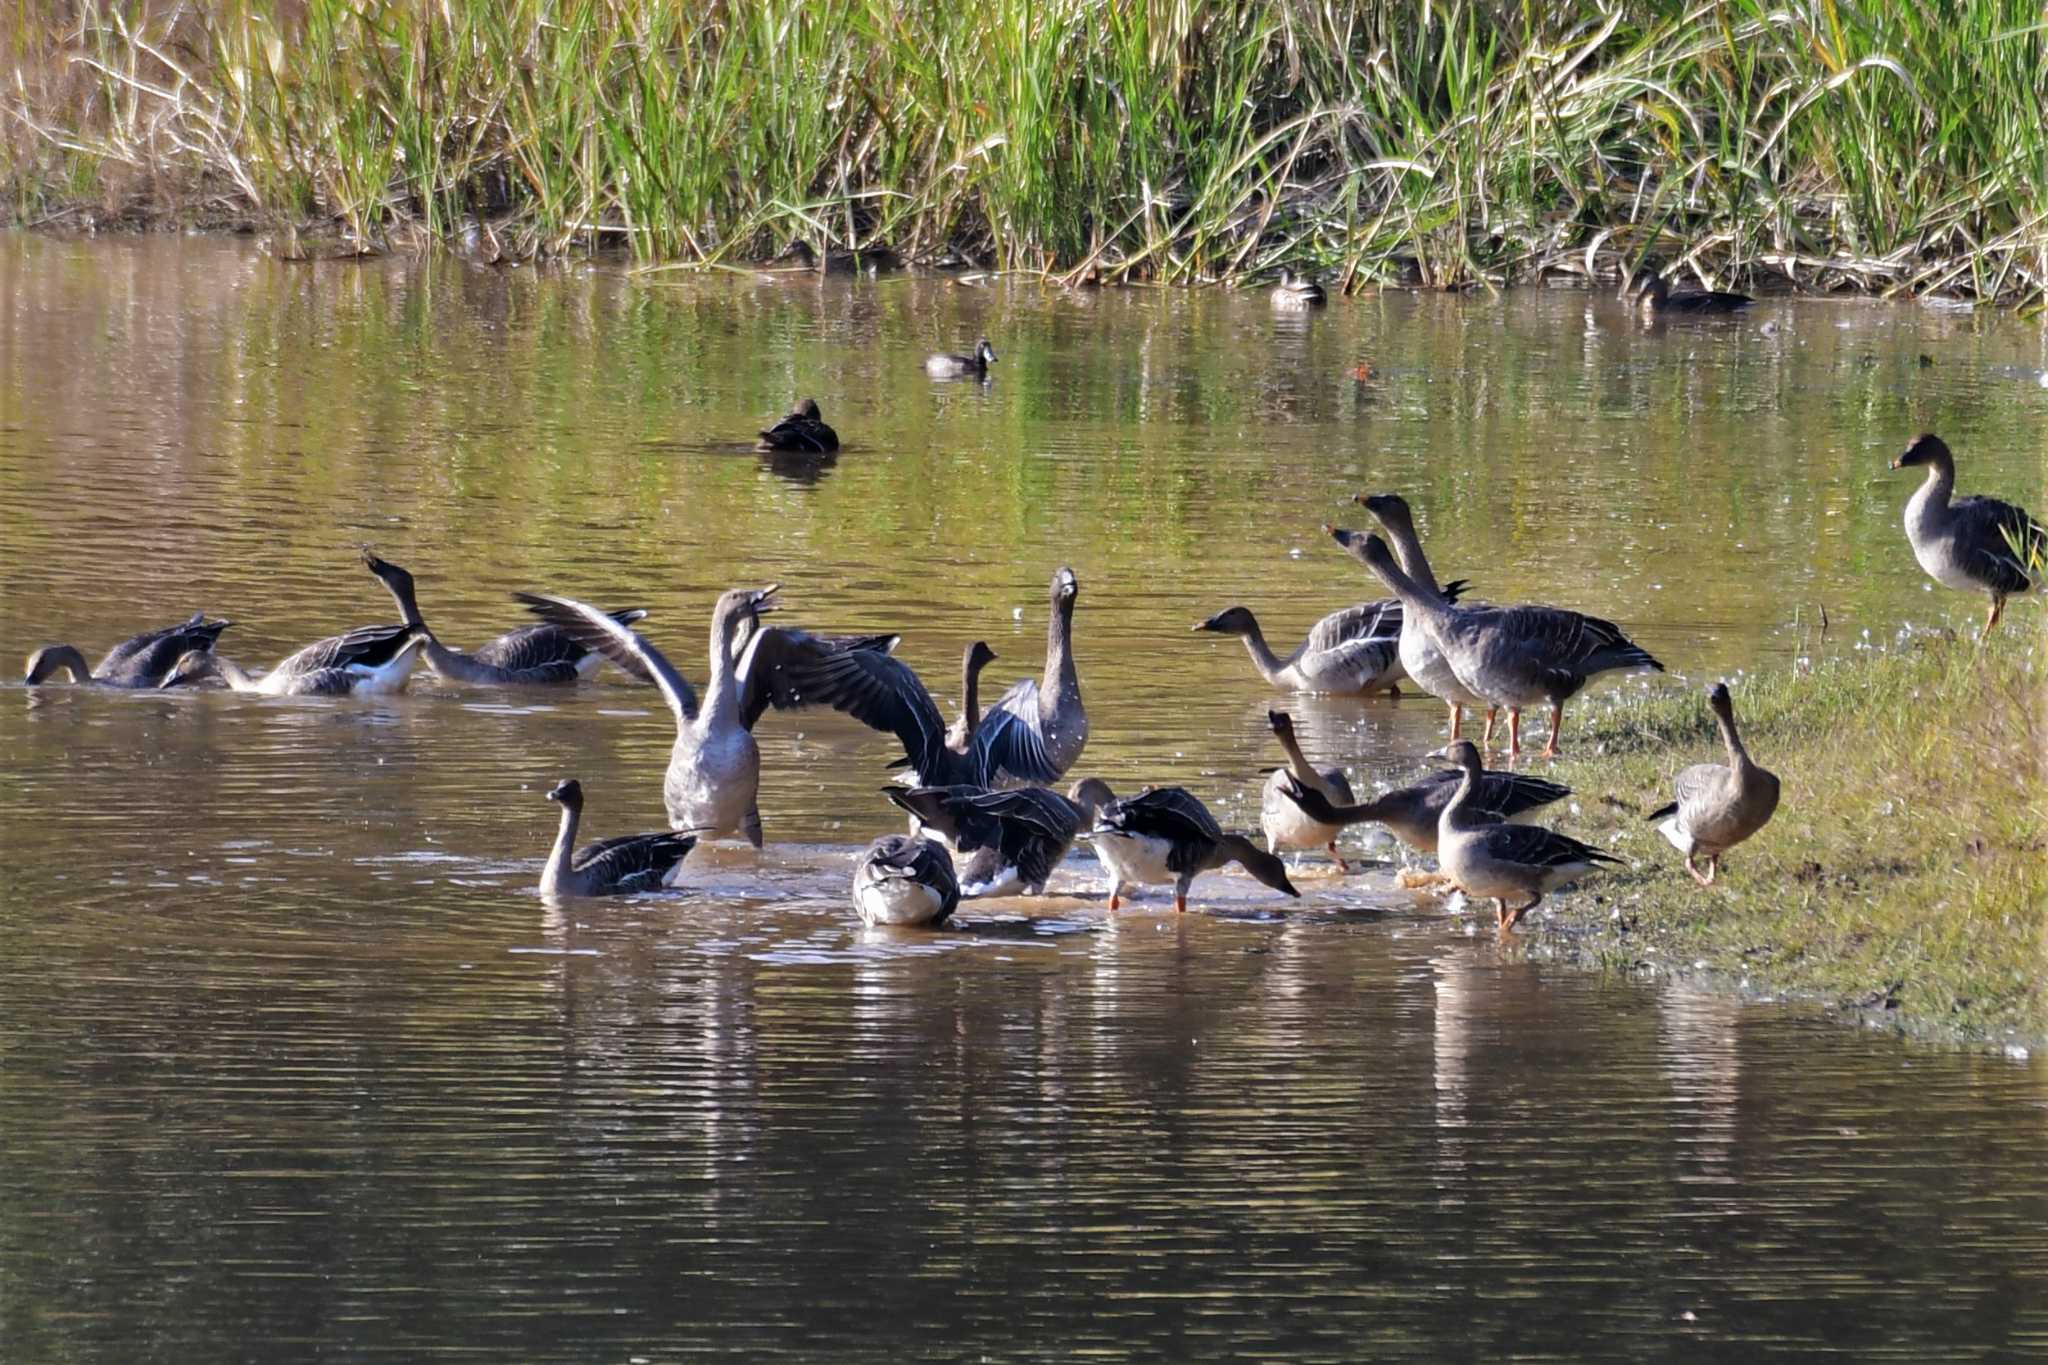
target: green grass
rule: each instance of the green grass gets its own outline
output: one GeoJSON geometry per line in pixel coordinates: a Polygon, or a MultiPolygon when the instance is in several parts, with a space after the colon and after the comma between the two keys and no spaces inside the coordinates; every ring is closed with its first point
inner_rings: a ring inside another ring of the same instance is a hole
{"type": "Polygon", "coordinates": [[[1744,678],[1733,686],[1738,722],[1753,756],[1783,781],[1781,806],[1772,823],[1726,858],[1715,887],[1698,888],[1643,814],[1668,801],[1671,776],[1688,763],[1719,760],[1721,749],[1702,695],[1630,699],[1593,714],[1568,744],[1554,776],[1574,786],[1581,811],[1570,831],[1629,859],[1631,869],[1603,874],[1553,903],[1552,919],[1530,937],[1620,968],[1696,968],[1836,1005],[1873,1005],[1915,1030],[1976,1038],[2048,1039],[2048,686],[2035,611],[2020,611],[1981,652],[1974,641],[1921,635],[1885,652],[1859,652],[1803,670],[1744,678]]]}
{"type": "Polygon", "coordinates": [[[761,259],[797,239],[824,253],[885,248],[919,259],[953,250],[1004,268],[1184,283],[1232,280],[1285,263],[1338,272],[1349,285],[1404,279],[1447,288],[1589,269],[1608,274],[1653,253],[1718,282],[1776,276],[1810,288],[1939,290],[2022,303],[2039,300],[2048,271],[2048,132],[2039,116],[2046,19],[2023,0],[1773,7],[1754,0],[1617,7],[1312,0],[991,0],[967,7],[926,0],[219,0],[78,0],[64,7],[0,0],[0,39],[15,72],[0,102],[0,199],[19,222],[203,222],[330,228],[350,244],[386,246],[483,222],[499,252],[526,257],[621,245],[643,260],[710,264],[761,259]]]}

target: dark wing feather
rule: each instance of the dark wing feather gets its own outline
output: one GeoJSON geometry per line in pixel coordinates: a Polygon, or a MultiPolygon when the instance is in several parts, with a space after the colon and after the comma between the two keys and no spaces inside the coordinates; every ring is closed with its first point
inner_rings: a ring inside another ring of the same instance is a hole
{"type": "Polygon", "coordinates": [[[941,785],[952,772],[952,756],[945,746],[946,724],[928,691],[910,667],[887,653],[864,649],[841,650],[805,633],[769,628],[758,632],[742,665],[742,709],[753,717],[770,703],[780,708],[819,705],[831,707],[876,730],[897,735],[922,785],[941,785]]]}
{"type": "Polygon", "coordinates": [[[680,726],[695,721],[698,708],[697,696],[684,678],[653,644],[611,615],[574,599],[515,591],[513,597],[546,622],[561,629],[587,648],[598,652],[631,675],[660,688],[680,726]]]}
{"type": "Polygon", "coordinates": [[[1214,843],[1222,838],[1222,830],[1205,806],[1182,787],[1150,788],[1136,795],[1110,803],[1098,817],[1098,828],[1106,826],[1120,833],[1167,840],[1177,844],[1201,842],[1214,843]]]}
{"type": "Polygon", "coordinates": [[[593,843],[576,852],[571,867],[595,881],[617,890],[652,889],[659,886],[696,844],[696,836],[669,832],[620,836],[593,843]]]}
{"type": "MultiPolygon", "coordinates": [[[[898,635],[823,636],[792,629],[754,626],[742,646],[737,675],[742,722],[750,731],[767,709],[795,709],[816,704],[838,706],[815,695],[816,669],[833,654],[854,653],[887,657],[901,639],[898,635]]],[[[892,660],[901,671],[916,681],[908,666],[892,660]]]]}
{"type": "Polygon", "coordinates": [[[1960,524],[1958,542],[1969,554],[1967,569],[1990,590],[2002,593],[2023,593],[2033,585],[2025,562],[2014,553],[2014,542],[2018,542],[2024,554],[2048,555],[2048,532],[2022,508],[1995,498],[1980,495],[1954,499],[1949,509],[1960,524]]]}
{"type": "Polygon", "coordinates": [[[400,624],[362,627],[305,646],[279,663],[276,670],[292,674],[309,674],[327,669],[376,668],[391,661],[412,637],[414,628],[400,624]]]}
{"type": "MultiPolygon", "coordinates": [[[[573,676],[577,667],[593,651],[561,627],[544,623],[526,626],[510,631],[479,647],[471,656],[479,663],[515,672],[545,670],[551,680],[567,680],[573,676]]],[[[634,609],[609,613],[612,619],[623,626],[645,617],[645,610],[634,609]]]]}
{"type": "Polygon", "coordinates": [[[1049,754],[1041,728],[1039,684],[1035,679],[1023,679],[1011,687],[992,708],[984,712],[974,737],[973,754],[976,769],[992,784],[1005,781],[1027,784],[1045,784],[1057,781],[1064,773],[1049,754]]]}
{"type": "Polygon", "coordinates": [[[931,924],[943,923],[957,906],[959,894],[957,877],[950,858],[942,847],[927,839],[899,834],[877,839],[863,856],[868,863],[896,869],[918,882],[939,890],[943,904],[931,924]]]}
{"type": "Polygon", "coordinates": [[[1365,603],[1328,614],[1311,628],[1306,639],[1305,651],[1313,653],[1328,652],[1356,642],[1379,639],[1398,640],[1402,625],[1403,614],[1399,600],[1389,599],[1365,603]]]}
{"type": "Polygon", "coordinates": [[[1630,640],[1614,622],[1561,608],[1542,606],[1521,606],[1497,609],[1501,623],[1554,670],[1584,677],[1613,669],[1640,668],[1664,671],[1661,663],[1630,640]]]}
{"type": "Polygon", "coordinates": [[[94,670],[95,681],[151,686],[167,676],[186,652],[193,650],[211,651],[220,635],[232,622],[224,620],[209,622],[198,612],[186,621],[135,636],[113,647],[94,670]]]}
{"type": "Polygon", "coordinates": [[[1078,805],[1057,792],[1045,787],[1020,787],[974,793],[963,798],[966,804],[1009,823],[1025,825],[1048,837],[1070,840],[1081,825],[1082,811],[1078,805]]]}
{"type": "MultiPolygon", "coordinates": [[[[1504,820],[1562,799],[1571,794],[1571,789],[1560,784],[1531,776],[1498,771],[1486,771],[1474,794],[1474,804],[1484,810],[1499,813],[1504,820]]],[[[1462,775],[1455,770],[1447,770],[1438,776],[1450,782],[1452,791],[1462,775]]]]}
{"type": "Polygon", "coordinates": [[[1531,867],[1555,867],[1576,862],[1599,863],[1618,863],[1622,860],[1555,831],[1534,825],[1499,824],[1487,827],[1484,833],[1486,850],[1490,855],[1503,861],[1531,867]]]}

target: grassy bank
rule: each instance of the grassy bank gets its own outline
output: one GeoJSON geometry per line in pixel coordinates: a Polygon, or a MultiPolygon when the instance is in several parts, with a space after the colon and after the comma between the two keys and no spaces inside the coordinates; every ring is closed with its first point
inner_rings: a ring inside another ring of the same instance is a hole
{"type": "Polygon", "coordinates": [[[177,222],[328,227],[350,246],[456,236],[491,256],[530,257],[619,244],[643,260],[707,264],[768,258],[791,242],[1117,279],[1195,282],[1238,278],[1285,262],[1334,272],[1350,285],[1396,279],[1443,287],[1620,266],[1653,253],[1727,282],[1778,276],[1802,287],[1950,292],[2025,304],[2048,283],[2048,132],[2038,114],[2048,23],[2028,0],[1887,6],[1641,3],[1511,6],[1400,0],[1358,6],[1303,0],[996,0],[965,6],[918,0],[219,0],[62,0],[0,7],[0,37],[16,74],[0,98],[0,196],[16,221],[56,225],[177,222]]]}
{"type": "Polygon", "coordinates": [[[1576,788],[1582,811],[1571,830],[1630,859],[1633,868],[1602,875],[1559,901],[1530,944],[1624,968],[1715,972],[1762,989],[1885,1012],[1909,1029],[1970,1037],[2048,1040],[2048,681],[2042,676],[2043,636],[2029,611],[1980,653],[1972,641],[1922,636],[1882,653],[1856,652],[1809,669],[1747,678],[1734,686],[1738,721],[1754,757],[1781,776],[1784,799],[1772,824],[1730,855],[1714,888],[1700,889],[1642,814],[1669,799],[1671,776],[1688,763],[1719,760],[1721,749],[1702,695],[1627,700],[1589,716],[1554,775],[1576,788]]]}

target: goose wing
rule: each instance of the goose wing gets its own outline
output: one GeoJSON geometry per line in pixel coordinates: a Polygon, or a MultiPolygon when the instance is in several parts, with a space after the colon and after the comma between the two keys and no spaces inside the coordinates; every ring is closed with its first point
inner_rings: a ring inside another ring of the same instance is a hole
{"type": "MultiPolygon", "coordinates": [[[[1497,813],[1507,819],[1562,799],[1571,794],[1571,789],[1561,784],[1526,775],[1489,770],[1483,774],[1474,796],[1475,802],[1481,809],[1497,813]]],[[[1462,775],[1455,770],[1446,770],[1438,777],[1448,782],[1446,800],[1462,775]]]]}
{"type": "Polygon", "coordinates": [[[1112,802],[1098,814],[1097,828],[1130,835],[1166,840],[1178,844],[1219,841],[1223,833],[1208,809],[1183,787],[1150,788],[1131,797],[1112,802]]]}
{"type": "Polygon", "coordinates": [[[631,675],[660,688],[680,726],[695,721],[699,702],[691,686],[651,642],[599,608],[570,598],[515,591],[513,597],[548,624],[559,628],[580,644],[599,653],[631,675]]]}
{"type": "Polygon", "coordinates": [[[2033,557],[2048,556],[2048,531],[2022,508],[1992,497],[1978,495],[1955,499],[1949,508],[1958,529],[1957,544],[1971,573],[1992,590],[2003,593],[2026,592],[2033,582],[2022,555],[2033,557]],[[2015,542],[2021,550],[2015,555],[2015,542]]]}
{"type": "Polygon", "coordinates": [[[1489,623],[1549,671],[1584,677],[1614,669],[1640,668],[1663,672],[1662,664],[1626,636],[1614,622],[1561,608],[1542,606],[1520,606],[1493,610],[1489,623]]]}
{"type": "Polygon", "coordinates": [[[226,620],[207,621],[201,612],[180,623],[137,635],[113,647],[94,670],[95,680],[153,685],[169,673],[189,650],[211,650],[222,632],[233,623],[226,620]]]}
{"type": "Polygon", "coordinates": [[[1489,856],[1502,862],[1528,867],[1553,868],[1579,863],[1621,863],[1621,859],[1593,848],[1574,838],[1540,826],[1503,823],[1486,827],[1484,831],[1485,851],[1489,856]]]}
{"type": "MultiPolygon", "coordinates": [[[[754,625],[745,639],[736,672],[742,722],[750,731],[768,708],[791,709],[824,703],[805,685],[814,677],[813,671],[835,653],[864,653],[887,657],[901,640],[895,633],[845,636],[814,635],[802,630],[754,625]]],[[[907,665],[897,665],[916,682],[907,665]]]]}
{"type": "Polygon", "coordinates": [[[1040,726],[1040,690],[1037,680],[1027,678],[1016,683],[983,715],[974,737],[973,754],[977,767],[991,784],[1002,781],[1041,785],[1057,781],[1064,773],[1051,756],[1040,726]]]}
{"type": "Polygon", "coordinates": [[[1064,840],[1071,839],[1081,823],[1081,807],[1050,788],[1034,786],[975,792],[962,798],[965,805],[1004,821],[1026,826],[1045,837],[1064,840]]]}
{"type": "Polygon", "coordinates": [[[1330,613],[1315,624],[1307,634],[1304,653],[1323,653],[1340,649],[1360,641],[1379,639],[1397,640],[1401,630],[1403,614],[1399,600],[1389,599],[1357,605],[1330,613]]]}
{"type": "Polygon", "coordinates": [[[752,717],[768,704],[784,707],[824,705],[848,715],[871,728],[898,736],[913,771],[927,784],[948,772],[950,753],[945,747],[946,724],[928,690],[909,666],[885,652],[868,649],[842,649],[802,632],[765,627],[750,642],[741,669],[743,711],[752,717]]]}
{"type": "Polygon", "coordinates": [[[291,676],[309,675],[328,669],[347,670],[378,668],[394,659],[414,635],[413,627],[400,623],[391,625],[365,626],[309,644],[280,662],[274,671],[291,676]]]}
{"type": "Polygon", "coordinates": [[[651,890],[660,886],[675,867],[698,842],[695,835],[667,832],[618,836],[587,845],[573,856],[572,867],[595,882],[617,890],[651,890]]]}
{"type": "MultiPolygon", "coordinates": [[[[536,674],[536,680],[565,681],[573,679],[579,665],[592,651],[562,627],[543,623],[518,628],[480,646],[471,656],[476,662],[512,672],[536,674]]],[[[609,613],[612,619],[624,627],[646,616],[645,610],[633,609],[609,613]]]]}

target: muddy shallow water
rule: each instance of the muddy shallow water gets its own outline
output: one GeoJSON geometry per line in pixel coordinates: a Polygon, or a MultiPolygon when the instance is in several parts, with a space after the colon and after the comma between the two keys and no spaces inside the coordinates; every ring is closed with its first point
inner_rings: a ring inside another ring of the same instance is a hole
{"type": "MultiPolygon", "coordinates": [[[[892,745],[829,715],[764,720],[766,851],[700,850],[679,894],[551,908],[531,892],[556,812],[540,795],[562,775],[585,781],[592,836],[658,827],[670,721],[657,695],[612,673],[574,692],[498,694],[419,680],[410,696],[353,704],[0,688],[0,935],[0,1358],[678,1358],[689,1354],[1114,1358],[1754,1357],[1833,1344],[1861,1358],[1933,1359],[2048,1348],[2047,1072],[2037,1061],[1916,1048],[1799,1013],[1546,967],[1395,887],[1369,836],[1358,875],[1304,869],[1297,903],[1231,875],[1197,884],[1198,914],[1103,914],[1095,864],[1077,855],[1047,901],[974,903],[942,934],[862,932],[845,902],[852,848],[896,824],[878,794],[892,745]]],[[[960,647],[987,638],[1001,683],[1037,671],[1052,568],[1080,573],[1077,652],[1094,728],[1083,771],[1192,786],[1230,823],[1255,824],[1268,692],[1237,645],[1187,628],[1232,601],[1254,607],[1285,652],[1319,614],[1377,592],[1317,531],[1361,487],[1404,491],[1442,575],[1613,616],[1672,671],[1592,688],[1677,687],[1977,611],[1925,585],[1897,530],[1910,482],[1883,464],[1919,428],[1948,436],[1968,488],[2039,501],[2042,333],[2010,320],[1883,305],[1769,301],[1732,325],[1643,328],[1609,299],[1574,291],[1339,301],[1313,320],[1276,319],[1256,295],[951,288],[939,282],[501,273],[446,262],[300,267],[213,239],[69,243],[0,234],[0,632],[16,651],[67,638],[87,651],[198,609],[235,618],[221,651],[260,666],[311,638],[394,614],[355,556],[364,542],[415,571],[428,619],[459,645],[520,624],[515,587],[649,608],[646,632],[701,680],[709,600],[724,586],[781,581],[792,623],[889,630],[950,705],[960,647]],[[756,426],[811,393],[848,442],[836,460],[783,463],[744,450],[756,426]],[[917,362],[987,332],[1002,355],[991,385],[933,383],[917,362]]],[[[1442,713],[1414,699],[1288,699],[1310,752],[1369,785],[1416,771],[1442,713]]]]}

